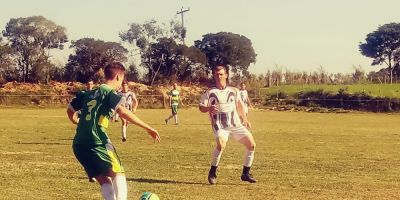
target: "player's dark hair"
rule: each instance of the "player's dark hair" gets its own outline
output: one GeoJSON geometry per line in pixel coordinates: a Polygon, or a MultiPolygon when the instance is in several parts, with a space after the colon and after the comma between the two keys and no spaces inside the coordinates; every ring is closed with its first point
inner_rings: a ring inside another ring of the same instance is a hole
{"type": "Polygon", "coordinates": [[[106,80],[110,80],[114,79],[117,75],[122,74],[125,72],[125,67],[119,62],[113,62],[111,63],[110,63],[105,67],[104,72],[105,78],[106,80]]]}
{"type": "Polygon", "coordinates": [[[122,85],[128,85],[128,83],[125,79],[122,83],[122,85]]]}

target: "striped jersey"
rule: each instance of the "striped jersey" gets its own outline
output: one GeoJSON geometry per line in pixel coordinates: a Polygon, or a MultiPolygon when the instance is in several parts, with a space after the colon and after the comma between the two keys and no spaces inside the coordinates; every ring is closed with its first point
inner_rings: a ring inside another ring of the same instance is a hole
{"type": "Polygon", "coordinates": [[[242,126],[237,110],[237,104],[238,102],[242,103],[241,100],[238,89],[234,87],[228,86],[223,89],[219,89],[215,87],[209,88],[202,96],[200,102],[200,106],[206,106],[217,105],[219,112],[210,116],[210,119],[212,123],[213,129],[216,130],[228,128],[233,127],[238,127],[242,126]]]}
{"type": "Polygon", "coordinates": [[[169,94],[171,98],[171,105],[177,105],[179,104],[180,92],[178,90],[174,89],[172,90],[171,90],[169,94]]]}
{"type": "Polygon", "coordinates": [[[121,99],[121,103],[124,107],[129,108],[131,108],[134,100],[136,99],[136,95],[133,92],[129,91],[125,92],[125,93],[121,91],[121,92],[117,93],[122,97],[121,99]]]}

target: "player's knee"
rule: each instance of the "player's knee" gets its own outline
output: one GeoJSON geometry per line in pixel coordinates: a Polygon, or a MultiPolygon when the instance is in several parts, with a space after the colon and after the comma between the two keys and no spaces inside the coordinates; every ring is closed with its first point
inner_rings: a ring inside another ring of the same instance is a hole
{"type": "Polygon", "coordinates": [[[253,142],[247,145],[247,149],[250,151],[254,151],[256,146],[255,142],[253,142]]]}
{"type": "Polygon", "coordinates": [[[224,151],[224,150],[226,146],[226,144],[219,144],[218,143],[217,148],[220,152],[224,151]]]}
{"type": "Polygon", "coordinates": [[[252,144],[250,144],[250,150],[253,151],[255,150],[256,144],[255,142],[252,142],[252,144]]]}
{"type": "Polygon", "coordinates": [[[107,176],[101,175],[97,176],[95,178],[100,185],[107,184],[111,184],[112,182],[111,178],[107,176]]]}

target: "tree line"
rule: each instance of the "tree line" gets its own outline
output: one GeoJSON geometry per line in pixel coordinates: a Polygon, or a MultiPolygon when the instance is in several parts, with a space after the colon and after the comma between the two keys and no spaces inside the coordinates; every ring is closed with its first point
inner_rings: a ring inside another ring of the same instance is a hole
{"type": "Polygon", "coordinates": [[[52,80],[59,81],[75,81],[84,82],[91,78],[99,82],[103,76],[103,68],[107,63],[115,61],[123,62],[127,68],[127,79],[152,85],[174,81],[199,83],[208,80],[212,67],[219,64],[227,65],[232,73],[231,78],[233,82],[248,81],[257,81],[264,86],[270,86],[282,84],[350,84],[363,82],[378,83],[390,83],[397,82],[400,78],[400,23],[391,23],[380,26],[366,36],[365,42],[359,44],[360,54],[373,59],[372,65],[385,64],[387,67],[376,72],[365,73],[360,66],[353,66],[355,73],[348,74],[338,73],[334,74],[326,72],[322,67],[314,72],[296,72],[285,70],[277,66],[275,70],[268,70],[265,74],[257,75],[249,73],[248,68],[251,63],[255,63],[257,55],[254,50],[251,40],[242,35],[228,32],[210,33],[204,34],[201,39],[194,41],[193,47],[181,43],[186,36],[186,30],[179,22],[171,20],[169,24],[160,23],[155,20],[150,20],[143,23],[130,23],[126,30],[121,30],[119,34],[120,42],[111,42],[87,37],[71,41],[69,47],[75,51],[69,55],[66,65],[52,62],[50,52],[55,49],[62,50],[69,41],[65,28],[42,16],[30,16],[32,17],[10,19],[0,37],[0,82],[14,81],[47,83],[52,80]]]}
{"type": "Polygon", "coordinates": [[[137,81],[152,85],[160,83],[166,83],[171,81],[190,82],[200,82],[208,78],[213,66],[218,65],[225,65],[236,74],[248,74],[248,66],[256,61],[256,55],[251,40],[242,35],[229,32],[210,33],[204,34],[202,38],[195,41],[193,46],[187,46],[181,42],[186,35],[186,29],[178,22],[173,20],[168,24],[159,23],[155,20],[150,20],[143,23],[131,23],[127,29],[120,31],[119,36],[122,42],[111,42],[87,37],[71,41],[69,47],[75,51],[69,55],[66,65],[54,63],[50,60],[52,50],[63,50],[69,41],[65,28],[42,16],[30,16],[32,17],[10,19],[0,37],[0,82],[14,81],[40,83],[47,83],[52,80],[59,81],[75,81],[84,82],[90,79],[99,81],[104,77],[103,69],[106,64],[115,61],[123,62],[127,68],[127,79],[131,81],[137,81]]]}

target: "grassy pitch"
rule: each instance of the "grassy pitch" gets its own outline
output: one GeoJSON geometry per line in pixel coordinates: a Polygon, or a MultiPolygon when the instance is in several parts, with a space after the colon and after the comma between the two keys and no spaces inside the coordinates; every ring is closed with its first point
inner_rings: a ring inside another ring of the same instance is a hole
{"type": "MultiPolygon", "coordinates": [[[[109,133],[127,172],[129,199],[138,199],[142,192],[149,191],[158,194],[161,199],[192,199],[196,200],[213,199],[398,199],[400,195],[400,118],[398,114],[384,114],[362,113],[338,114],[303,113],[263,111],[250,111],[250,119],[253,126],[251,130],[257,144],[255,158],[252,173],[259,182],[255,184],[240,182],[244,149],[241,145],[231,139],[228,144],[221,161],[218,176],[218,184],[214,186],[208,185],[207,180],[210,158],[214,143],[210,125],[206,115],[193,108],[180,110],[180,122],[178,126],[172,124],[164,125],[164,118],[170,114],[169,110],[139,110],[138,115],[160,131],[162,142],[154,145],[151,139],[143,130],[133,126],[128,127],[128,142],[122,143],[120,139],[120,123],[112,123],[109,129],[109,133]]],[[[0,108],[0,131],[1,147],[0,178],[1,184],[0,199],[101,199],[98,183],[89,183],[82,168],[73,156],[71,145],[75,127],[68,122],[64,109],[40,109],[0,108]]]]}

